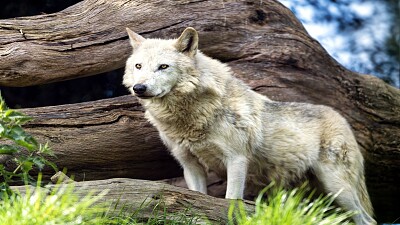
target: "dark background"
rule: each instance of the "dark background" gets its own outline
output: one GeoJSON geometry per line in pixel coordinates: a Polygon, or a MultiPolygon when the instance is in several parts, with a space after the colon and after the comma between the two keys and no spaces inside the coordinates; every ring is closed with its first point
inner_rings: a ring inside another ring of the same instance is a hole
{"type": "MultiPolygon", "coordinates": [[[[400,35],[399,20],[400,22],[398,0],[309,0],[305,1],[299,1],[290,9],[299,16],[296,6],[309,6],[316,12],[316,16],[312,20],[319,23],[324,22],[337,24],[337,31],[341,34],[345,34],[348,39],[350,46],[356,46],[358,40],[351,34],[362,29],[371,22],[371,18],[362,17],[353,12],[350,6],[353,4],[369,2],[373,4],[379,4],[385,7],[387,12],[391,20],[386,22],[390,24],[387,39],[382,43],[376,43],[368,49],[361,49],[355,48],[349,49],[349,52],[356,54],[360,51],[368,51],[370,62],[373,66],[373,69],[363,69],[368,67],[355,62],[350,65],[349,69],[359,72],[375,75],[392,85],[396,86],[396,80],[399,81],[400,59],[399,43],[400,35]],[[336,13],[332,13],[331,8],[336,9],[336,13]]],[[[14,108],[24,108],[66,104],[90,101],[124,95],[128,93],[126,89],[122,84],[123,68],[117,70],[89,77],[66,81],[48,84],[22,88],[0,87],[1,92],[9,107],[14,108]]],[[[80,1],[77,0],[1,0],[0,19],[28,16],[58,12],[80,1]]],[[[304,22],[300,16],[300,20],[304,22]]]]}

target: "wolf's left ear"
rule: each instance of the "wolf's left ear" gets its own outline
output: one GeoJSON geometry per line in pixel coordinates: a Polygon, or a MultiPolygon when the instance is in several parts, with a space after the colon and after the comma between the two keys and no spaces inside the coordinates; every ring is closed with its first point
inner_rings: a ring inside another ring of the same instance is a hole
{"type": "Polygon", "coordinates": [[[126,29],[126,30],[128,34],[130,41],[130,43],[133,49],[134,49],[140,45],[141,43],[145,41],[145,38],[138,34],[132,31],[131,29],[127,28],[126,29]]]}
{"type": "Polygon", "coordinates": [[[185,29],[178,39],[175,45],[176,49],[181,52],[186,54],[191,57],[192,57],[196,54],[198,47],[198,35],[197,31],[193,28],[191,27],[189,27],[185,29]]]}

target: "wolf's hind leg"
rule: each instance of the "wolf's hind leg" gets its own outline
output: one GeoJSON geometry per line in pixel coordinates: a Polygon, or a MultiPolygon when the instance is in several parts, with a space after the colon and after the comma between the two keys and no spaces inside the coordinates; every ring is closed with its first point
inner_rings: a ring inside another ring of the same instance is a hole
{"type": "Polygon", "coordinates": [[[357,190],[358,181],[354,181],[352,176],[348,174],[345,169],[338,165],[334,165],[329,163],[322,163],[314,167],[314,172],[317,178],[327,193],[335,194],[341,192],[335,200],[339,206],[346,210],[353,211],[359,213],[353,216],[354,222],[358,225],[373,225],[377,223],[367,212],[363,206],[360,200],[357,190]]]}

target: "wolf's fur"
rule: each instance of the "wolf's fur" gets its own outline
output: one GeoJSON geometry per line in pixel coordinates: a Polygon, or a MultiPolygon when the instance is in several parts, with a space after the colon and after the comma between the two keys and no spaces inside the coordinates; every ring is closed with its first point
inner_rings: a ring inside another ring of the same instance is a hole
{"type": "Polygon", "coordinates": [[[230,69],[224,64],[206,56],[197,50],[198,38],[197,32],[192,28],[187,28],[177,40],[145,39],[127,28],[134,54],[127,60],[124,83],[135,96],[133,86],[138,84],[146,86],[146,91],[137,97],[146,110],[145,116],[158,130],[163,141],[184,169],[185,179],[190,189],[206,193],[206,174],[210,169],[221,176],[227,178],[226,198],[237,199],[243,198],[244,187],[261,189],[273,180],[289,186],[303,180],[307,173],[314,175],[326,192],[336,193],[342,190],[336,202],[345,209],[360,212],[354,218],[357,224],[376,224],[372,217],[373,211],[365,185],[363,167],[363,159],[350,127],[344,118],[328,106],[299,103],[290,103],[273,101],[253,91],[242,82],[234,77],[230,69]],[[169,68],[161,69],[160,64],[167,64],[169,68]],[[140,64],[140,68],[135,68],[136,64],[140,64]]]}

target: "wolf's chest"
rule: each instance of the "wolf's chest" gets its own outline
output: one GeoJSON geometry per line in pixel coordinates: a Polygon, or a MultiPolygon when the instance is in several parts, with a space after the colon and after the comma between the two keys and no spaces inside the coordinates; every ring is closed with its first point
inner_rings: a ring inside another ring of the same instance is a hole
{"type": "Polygon", "coordinates": [[[189,114],[181,115],[183,113],[176,114],[166,113],[166,115],[159,115],[155,116],[147,110],[146,112],[146,116],[149,121],[156,127],[158,131],[169,138],[169,139],[178,144],[188,144],[192,142],[198,142],[203,140],[207,137],[208,123],[209,121],[203,118],[193,118],[194,116],[189,114]]]}
{"type": "Polygon", "coordinates": [[[226,167],[224,163],[226,161],[225,156],[222,149],[221,149],[216,145],[212,143],[205,141],[197,143],[191,143],[187,145],[186,144],[187,150],[191,152],[205,168],[208,172],[212,171],[216,172],[219,176],[225,177],[226,175],[226,167]]]}

